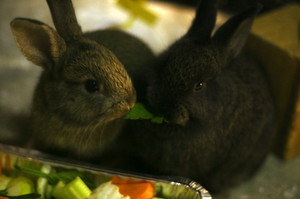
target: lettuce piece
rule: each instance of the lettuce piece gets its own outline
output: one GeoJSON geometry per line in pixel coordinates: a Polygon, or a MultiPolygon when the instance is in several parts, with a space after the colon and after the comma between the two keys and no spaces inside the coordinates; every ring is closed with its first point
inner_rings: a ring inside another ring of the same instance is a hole
{"type": "Polygon", "coordinates": [[[156,116],[148,110],[145,107],[142,103],[136,103],[135,105],[126,116],[125,119],[136,120],[141,119],[150,120],[151,122],[160,124],[167,121],[164,117],[160,116],[156,116]]]}

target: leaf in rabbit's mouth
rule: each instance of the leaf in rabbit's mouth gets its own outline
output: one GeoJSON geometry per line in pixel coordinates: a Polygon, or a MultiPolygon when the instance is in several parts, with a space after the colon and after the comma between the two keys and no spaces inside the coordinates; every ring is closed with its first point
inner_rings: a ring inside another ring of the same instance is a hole
{"type": "Polygon", "coordinates": [[[125,119],[136,120],[141,120],[139,119],[146,120],[150,120],[151,122],[160,124],[164,122],[168,122],[165,118],[161,116],[155,115],[145,108],[145,106],[141,103],[136,103],[135,105],[126,116],[125,119]]]}

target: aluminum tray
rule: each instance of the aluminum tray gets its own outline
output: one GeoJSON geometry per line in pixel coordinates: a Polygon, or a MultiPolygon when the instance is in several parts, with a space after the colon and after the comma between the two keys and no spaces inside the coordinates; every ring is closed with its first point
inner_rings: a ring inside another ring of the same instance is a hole
{"type": "Polygon", "coordinates": [[[98,167],[94,165],[78,162],[68,160],[60,158],[34,150],[17,147],[9,145],[0,144],[0,157],[9,154],[12,159],[17,159],[18,161],[33,162],[37,164],[48,164],[52,166],[66,168],[75,169],[91,173],[94,175],[103,177],[104,178],[109,178],[113,176],[117,176],[127,178],[133,178],[139,180],[144,180],[153,182],[161,185],[163,194],[166,199],[170,198],[175,199],[210,199],[212,198],[206,189],[196,182],[185,178],[161,177],[150,176],[141,174],[127,173],[114,170],[106,169],[98,167]]]}

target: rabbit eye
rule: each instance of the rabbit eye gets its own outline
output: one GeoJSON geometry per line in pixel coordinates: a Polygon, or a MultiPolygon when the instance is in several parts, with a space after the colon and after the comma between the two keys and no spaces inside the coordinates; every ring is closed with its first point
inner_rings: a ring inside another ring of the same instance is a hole
{"type": "Polygon", "coordinates": [[[97,82],[94,80],[87,80],[85,83],[85,88],[88,92],[93,93],[97,92],[99,91],[99,87],[97,82]]]}
{"type": "Polygon", "coordinates": [[[195,84],[194,87],[193,91],[196,92],[198,92],[203,88],[204,84],[203,82],[199,82],[195,84]]]}

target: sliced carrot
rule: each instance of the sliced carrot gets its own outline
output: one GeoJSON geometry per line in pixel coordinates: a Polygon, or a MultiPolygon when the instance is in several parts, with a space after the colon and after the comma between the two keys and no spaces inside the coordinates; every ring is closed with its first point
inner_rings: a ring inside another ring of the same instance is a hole
{"type": "Polygon", "coordinates": [[[154,183],[146,181],[141,181],[129,178],[121,178],[116,176],[112,178],[112,184],[114,184],[118,186],[119,187],[119,191],[122,195],[126,196],[130,196],[131,199],[151,199],[153,198],[155,194],[154,183]]]}
{"type": "Polygon", "coordinates": [[[0,156],[0,177],[2,174],[2,156],[0,156]]]}
{"type": "Polygon", "coordinates": [[[0,196],[0,199],[10,199],[8,197],[0,196]]]}
{"type": "Polygon", "coordinates": [[[5,167],[7,175],[9,175],[10,171],[11,163],[10,155],[7,154],[5,158],[6,163],[5,161],[5,167]]]}
{"type": "Polygon", "coordinates": [[[136,184],[127,184],[117,185],[119,188],[120,193],[125,196],[129,195],[131,199],[150,199],[154,197],[155,193],[155,192],[152,185],[148,183],[140,183],[136,184]]]}

